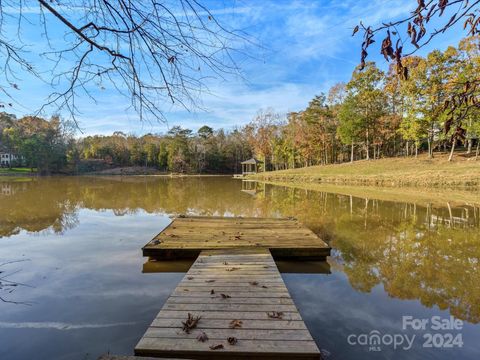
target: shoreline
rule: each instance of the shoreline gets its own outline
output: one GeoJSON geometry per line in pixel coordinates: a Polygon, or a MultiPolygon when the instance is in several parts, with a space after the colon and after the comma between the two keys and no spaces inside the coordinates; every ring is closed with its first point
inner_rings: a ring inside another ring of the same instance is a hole
{"type": "Polygon", "coordinates": [[[425,192],[425,188],[417,187],[399,187],[361,186],[357,185],[353,186],[333,184],[281,182],[279,181],[263,181],[257,180],[258,182],[270,185],[295,189],[336,194],[360,198],[385,201],[403,202],[421,205],[455,206],[470,205],[475,206],[480,206],[480,192],[475,189],[457,189],[435,188],[425,192]]]}
{"type": "Polygon", "coordinates": [[[295,169],[272,171],[248,176],[247,179],[273,183],[285,183],[298,186],[318,185],[345,186],[362,188],[372,186],[384,188],[412,188],[425,190],[431,188],[446,190],[480,190],[480,162],[470,158],[461,158],[459,155],[455,162],[447,162],[443,154],[429,160],[425,155],[417,158],[392,158],[372,160],[362,160],[351,163],[313,166],[295,169]]]}

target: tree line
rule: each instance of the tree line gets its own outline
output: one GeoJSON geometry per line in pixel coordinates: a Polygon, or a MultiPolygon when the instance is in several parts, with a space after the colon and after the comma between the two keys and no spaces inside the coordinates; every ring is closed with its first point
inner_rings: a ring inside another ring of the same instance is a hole
{"type": "Polygon", "coordinates": [[[239,171],[241,161],[253,155],[244,132],[238,129],[228,132],[221,129],[216,131],[208,126],[201,127],[197,132],[177,126],[173,127],[165,134],[148,134],[140,136],[116,132],[109,136],[97,135],[80,138],[74,138],[74,125],[61,121],[57,115],[48,120],[37,117],[27,116],[16,120],[14,115],[0,113],[0,143],[5,150],[20,156],[11,166],[24,166],[37,169],[40,174],[61,173],[84,173],[114,167],[140,166],[154,168],[165,172],[188,173],[230,173],[239,171]]]}
{"type": "Polygon", "coordinates": [[[475,151],[478,158],[479,150],[480,120],[478,107],[465,102],[457,105],[453,114],[449,104],[480,71],[480,36],[464,38],[456,47],[450,46],[444,51],[434,50],[425,57],[415,56],[405,57],[402,61],[409,69],[409,79],[399,78],[394,63],[385,73],[372,62],[368,62],[354,70],[349,83],[337,83],[325,94],[316,95],[304,110],[287,114],[286,119],[281,119],[271,111],[259,113],[255,120],[246,127],[254,153],[265,161],[267,168],[282,169],[313,165],[339,163],[361,159],[375,159],[383,157],[408,156],[417,156],[420,151],[425,151],[431,159],[438,152],[450,151],[450,161],[459,146],[465,146],[467,155],[475,151]]]}
{"type": "Polygon", "coordinates": [[[137,166],[154,167],[165,172],[188,173],[230,173],[238,171],[239,163],[244,159],[252,156],[252,152],[246,141],[244,132],[237,130],[228,132],[221,129],[215,130],[205,124],[197,132],[177,126],[172,127],[166,134],[149,134],[139,137],[120,132],[116,132],[109,136],[89,136],[78,141],[75,148],[76,156],[80,159],[104,159],[117,166],[137,166]]]}
{"type": "Polygon", "coordinates": [[[177,126],[173,127],[165,134],[150,134],[139,136],[116,132],[109,136],[89,136],[78,139],[74,137],[74,125],[55,116],[49,120],[28,116],[19,119],[5,113],[0,114],[0,143],[20,155],[24,165],[37,168],[43,173],[66,171],[70,173],[87,172],[96,169],[95,161],[112,166],[138,166],[153,167],[166,172],[197,173],[231,173],[240,171],[239,162],[254,156],[265,162],[263,169],[272,170],[400,156],[416,156],[423,151],[433,158],[436,152],[450,151],[450,161],[456,148],[465,147],[465,153],[479,155],[480,118],[478,108],[465,103],[455,105],[455,114],[448,105],[459,91],[464,92],[469,80],[474,78],[480,71],[480,36],[465,37],[456,47],[450,46],[444,51],[434,50],[425,57],[409,56],[402,59],[404,65],[409,67],[408,79],[399,78],[394,64],[385,72],[370,61],[354,70],[349,82],[336,84],[326,93],[315,96],[303,110],[282,115],[272,109],[260,110],[251,122],[245,126],[229,131],[203,126],[197,132],[177,126]]]}

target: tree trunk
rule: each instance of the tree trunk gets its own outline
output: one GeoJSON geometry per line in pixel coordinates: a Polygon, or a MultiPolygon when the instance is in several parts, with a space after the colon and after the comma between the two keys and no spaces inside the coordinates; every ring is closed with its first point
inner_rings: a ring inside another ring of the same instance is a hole
{"type": "Polygon", "coordinates": [[[475,159],[476,160],[477,160],[479,155],[480,149],[480,138],[477,138],[476,154],[475,159]]]}
{"type": "Polygon", "coordinates": [[[406,157],[410,156],[409,155],[409,141],[406,141],[406,157]]]}
{"type": "Polygon", "coordinates": [[[367,127],[366,134],[366,160],[370,160],[369,145],[369,132],[367,127]]]}
{"type": "Polygon", "coordinates": [[[448,160],[448,161],[452,161],[455,148],[456,143],[456,139],[454,139],[453,138],[452,143],[450,154],[448,160]]]}
{"type": "Polygon", "coordinates": [[[473,143],[473,139],[469,138],[471,139],[468,139],[468,145],[466,154],[471,154],[472,150],[473,143]]]}
{"type": "Polygon", "coordinates": [[[427,139],[428,145],[428,156],[430,159],[434,157],[433,156],[432,141],[430,136],[430,134],[427,139]]]}
{"type": "Polygon", "coordinates": [[[419,143],[415,142],[415,158],[419,157],[418,156],[418,144],[419,143]]]}
{"type": "Polygon", "coordinates": [[[350,162],[352,162],[353,164],[354,160],[354,145],[352,141],[351,148],[351,155],[350,162]]]}

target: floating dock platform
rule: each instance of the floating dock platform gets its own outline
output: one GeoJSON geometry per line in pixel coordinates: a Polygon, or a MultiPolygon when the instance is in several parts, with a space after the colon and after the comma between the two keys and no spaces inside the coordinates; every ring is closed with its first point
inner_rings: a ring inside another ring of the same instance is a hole
{"type": "Polygon", "coordinates": [[[176,218],[158,235],[143,247],[143,255],[160,259],[196,258],[202,250],[264,248],[269,249],[275,258],[291,258],[300,257],[304,259],[324,259],[330,255],[331,248],[313,232],[295,219],[276,218],[203,217],[189,216],[176,218]]]}

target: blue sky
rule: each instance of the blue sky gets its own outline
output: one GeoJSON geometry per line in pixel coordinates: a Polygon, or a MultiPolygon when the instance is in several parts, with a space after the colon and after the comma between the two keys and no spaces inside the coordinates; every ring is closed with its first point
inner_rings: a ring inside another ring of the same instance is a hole
{"type": "MultiPolygon", "coordinates": [[[[395,0],[297,1],[266,0],[262,1],[211,1],[207,4],[213,11],[218,20],[233,28],[243,29],[262,46],[249,46],[246,50],[254,56],[249,59],[239,58],[243,78],[232,77],[222,80],[208,81],[209,91],[201,96],[201,105],[206,111],[200,110],[189,112],[177,107],[169,106],[164,109],[168,122],[152,121],[140,122],[136,113],[126,109],[129,101],[112,89],[100,90],[95,88],[92,94],[98,103],[82,98],[78,105],[82,113],[78,117],[82,131],[79,136],[94,134],[111,134],[114,130],[137,134],[166,132],[170,126],[178,125],[195,130],[206,124],[216,129],[221,128],[229,130],[248,123],[260,108],[272,108],[281,113],[303,109],[314,95],[328,91],[329,87],[340,81],[347,81],[359,60],[361,37],[351,37],[352,28],[361,20],[366,24],[376,25],[381,21],[406,16],[416,5],[416,1],[395,0]]],[[[19,90],[14,94],[19,104],[14,104],[13,112],[19,115],[35,112],[51,91],[48,85],[34,78],[19,73],[19,90]]],[[[33,23],[25,26],[22,36],[33,61],[40,68],[47,65],[34,54],[44,50],[45,41],[38,29],[38,13],[34,7],[29,15],[33,23]]],[[[449,45],[456,45],[464,33],[458,31],[453,31],[438,39],[418,54],[424,54],[434,48],[443,49],[449,45]]],[[[65,42],[63,25],[52,19],[50,27],[51,40],[57,44],[65,42]]],[[[369,59],[377,62],[380,67],[386,69],[388,65],[376,48],[372,48],[369,59]]],[[[1,29],[12,33],[16,31],[14,25],[1,29]]]]}

